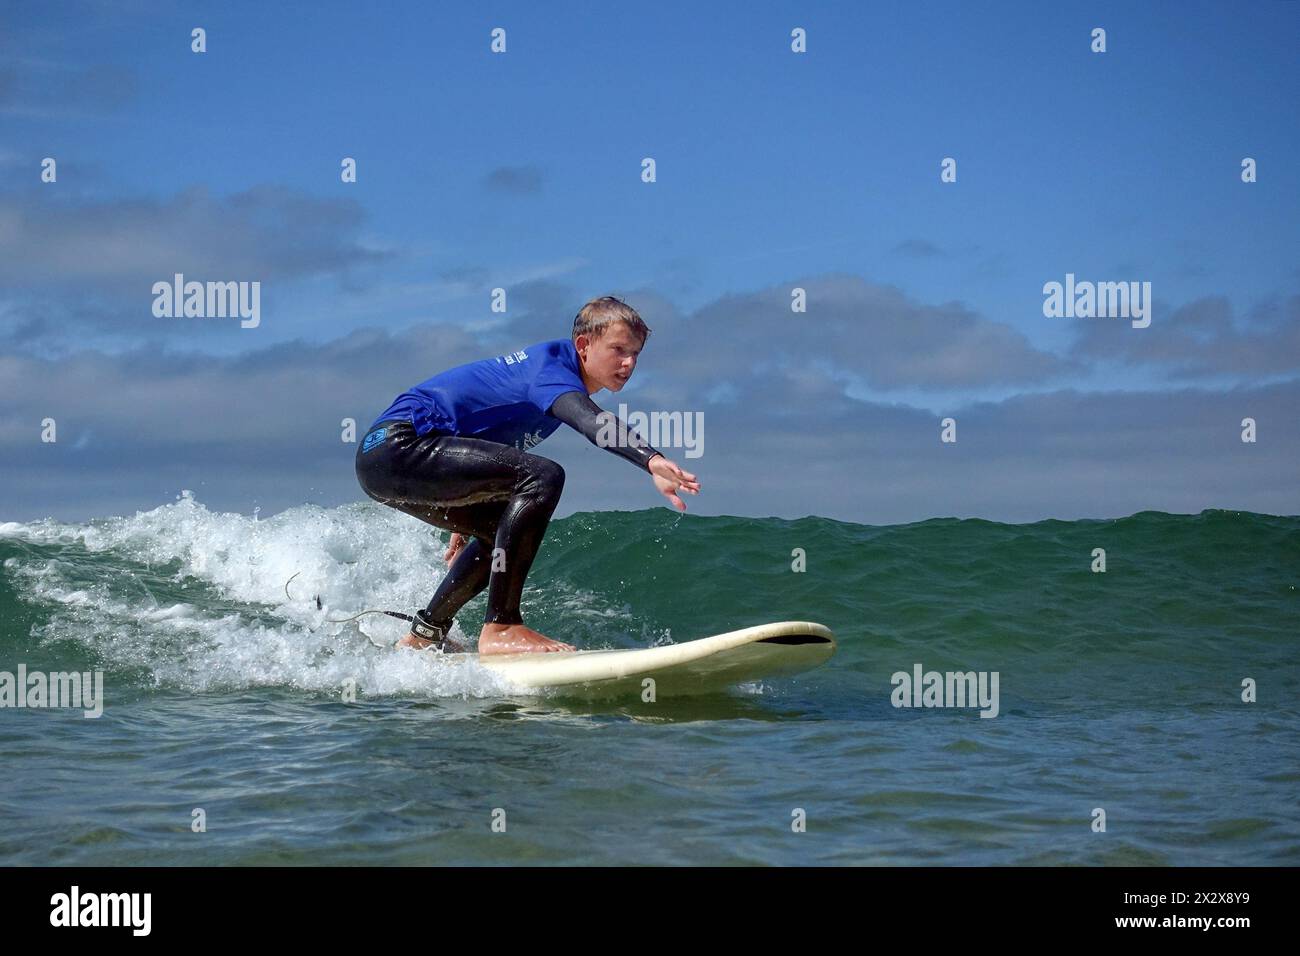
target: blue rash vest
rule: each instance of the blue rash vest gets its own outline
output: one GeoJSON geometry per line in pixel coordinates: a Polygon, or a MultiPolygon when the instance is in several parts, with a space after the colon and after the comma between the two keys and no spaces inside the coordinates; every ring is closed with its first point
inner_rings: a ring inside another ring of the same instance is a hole
{"type": "Polygon", "coordinates": [[[515,352],[454,367],[428,379],[402,393],[370,426],[371,430],[382,421],[411,421],[418,436],[435,429],[455,435],[501,443],[525,450],[541,442],[560,426],[560,420],[545,414],[558,396],[574,389],[588,395],[581,376],[578,355],[571,339],[560,339],[543,342],[515,352]]]}

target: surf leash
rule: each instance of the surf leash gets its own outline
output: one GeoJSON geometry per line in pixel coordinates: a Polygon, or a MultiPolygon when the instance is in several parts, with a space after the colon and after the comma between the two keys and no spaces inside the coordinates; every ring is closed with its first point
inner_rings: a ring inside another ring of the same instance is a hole
{"type": "MultiPolygon", "coordinates": [[[[368,609],[343,619],[326,619],[321,623],[349,623],[368,614],[383,614],[409,623],[414,621],[413,616],[400,612],[382,609],[368,609]]],[[[289,591],[289,583],[302,572],[298,571],[285,582],[284,589],[288,600],[294,601],[289,591]]],[[[318,610],[322,609],[321,597],[317,594],[314,599],[318,610]]],[[[368,634],[366,636],[373,645],[384,647],[388,645],[377,644],[368,634]]],[[[312,628],[310,632],[315,632],[312,628]]]]}

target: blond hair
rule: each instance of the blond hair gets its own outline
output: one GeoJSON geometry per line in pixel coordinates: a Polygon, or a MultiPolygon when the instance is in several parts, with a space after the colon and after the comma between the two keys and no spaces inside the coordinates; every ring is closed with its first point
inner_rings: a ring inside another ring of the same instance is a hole
{"type": "Polygon", "coordinates": [[[621,300],[612,296],[604,296],[590,301],[583,306],[575,317],[571,339],[576,340],[579,335],[586,335],[594,339],[599,339],[607,327],[616,322],[622,322],[644,343],[651,331],[634,309],[621,300]]]}

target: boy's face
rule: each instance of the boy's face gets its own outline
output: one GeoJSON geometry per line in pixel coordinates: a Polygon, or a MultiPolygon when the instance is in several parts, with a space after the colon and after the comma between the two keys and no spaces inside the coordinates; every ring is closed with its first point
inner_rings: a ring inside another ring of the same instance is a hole
{"type": "Polygon", "coordinates": [[[644,343],[627,325],[621,322],[615,322],[606,328],[599,339],[580,334],[574,342],[581,360],[585,377],[590,383],[613,392],[621,391],[633,372],[644,343]]]}

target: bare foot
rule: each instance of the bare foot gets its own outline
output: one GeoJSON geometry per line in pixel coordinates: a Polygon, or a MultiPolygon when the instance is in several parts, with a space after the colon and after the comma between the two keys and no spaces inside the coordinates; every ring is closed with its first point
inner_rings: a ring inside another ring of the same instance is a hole
{"type": "Polygon", "coordinates": [[[480,655],[531,652],[560,652],[577,650],[571,645],[552,640],[521,624],[510,625],[491,623],[485,623],[480,633],[478,648],[480,655]]]}
{"type": "MultiPolygon", "coordinates": [[[[421,650],[435,646],[435,642],[420,637],[411,632],[397,642],[396,647],[406,647],[421,650]]],[[[459,643],[449,638],[445,638],[442,645],[442,650],[447,653],[459,653],[464,652],[464,647],[459,643]]]]}

